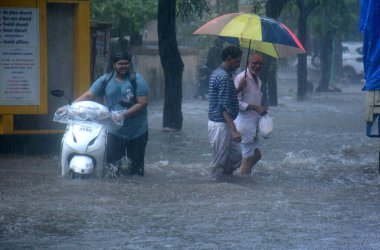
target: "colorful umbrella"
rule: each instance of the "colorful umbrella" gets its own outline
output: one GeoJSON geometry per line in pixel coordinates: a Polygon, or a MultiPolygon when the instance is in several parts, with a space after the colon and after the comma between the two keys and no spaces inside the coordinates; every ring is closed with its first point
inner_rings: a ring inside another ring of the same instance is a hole
{"type": "Polygon", "coordinates": [[[215,18],[205,24],[195,31],[193,34],[199,34],[219,36],[236,45],[247,48],[251,48],[276,58],[280,58],[306,52],[302,45],[292,31],[282,23],[271,18],[258,16],[254,14],[240,13],[229,13],[215,18]]]}

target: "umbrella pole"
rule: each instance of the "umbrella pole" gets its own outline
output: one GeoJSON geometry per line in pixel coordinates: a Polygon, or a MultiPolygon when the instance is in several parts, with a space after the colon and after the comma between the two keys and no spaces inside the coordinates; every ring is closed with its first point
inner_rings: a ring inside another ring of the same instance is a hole
{"type": "Polygon", "coordinates": [[[250,50],[251,44],[251,38],[249,41],[249,46],[247,56],[245,70],[245,78],[247,74],[248,61],[249,61],[250,50]]]}
{"type": "MultiPolygon", "coordinates": [[[[247,56],[245,70],[244,78],[246,78],[247,74],[247,70],[249,57],[251,44],[251,38],[249,41],[249,46],[247,56]]],[[[242,90],[242,98],[244,98],[244,93],[242,90]]]]}

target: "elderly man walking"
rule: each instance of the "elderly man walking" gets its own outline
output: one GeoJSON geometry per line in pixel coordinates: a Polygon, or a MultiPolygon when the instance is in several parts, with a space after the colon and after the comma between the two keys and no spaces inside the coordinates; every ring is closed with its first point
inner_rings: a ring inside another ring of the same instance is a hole
{"type": "Polygon", "coordinates": [[[266,107],[261,105],[262,100],[261,85],[261,81],[258,75],[262,70],[263,62],[262,56],[258,53],[254,53],[249,56],[248,68],[235,77],[235,86],[239,86],[241,79],[246,79],[247,83],[246,87],[238,94],[239,106],[240,110],[235,122],[237,129],[240,131],[242,138],[240,145],[243,159],[240,169],[240,174],[245,175],[251,174],[252,168],[261,158],[261,153],[258,147],[258,142],[257,129],[260,116],[266,113],[267,109],[266,107]]]}

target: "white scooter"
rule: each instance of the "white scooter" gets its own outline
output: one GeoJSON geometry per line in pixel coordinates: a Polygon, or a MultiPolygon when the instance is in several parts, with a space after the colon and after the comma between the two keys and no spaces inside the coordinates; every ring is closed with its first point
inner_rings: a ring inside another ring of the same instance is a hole
{"type": "MultiPolygon", "coordinates": [[[[69,101],[69,105],[59,108],[54,115],[53,121],[67,124],[65,132],[62,139],[61,149],[60,172],[63,177],[74,178],[80,178],[92,176],[101,177],[105,176],[105,168],[104,168],[107,140],[107,132],[108,128],[119,128],[123,123],[122,115],[120,115],[117,124],[112,117],[119,115],[110,111],[107,107],[92,101],[85,101],[73,103],[69,101]]],[[[64,97],[64,91],[57,89],[50,92],[52,95],[58,97],[64,97]]]]}

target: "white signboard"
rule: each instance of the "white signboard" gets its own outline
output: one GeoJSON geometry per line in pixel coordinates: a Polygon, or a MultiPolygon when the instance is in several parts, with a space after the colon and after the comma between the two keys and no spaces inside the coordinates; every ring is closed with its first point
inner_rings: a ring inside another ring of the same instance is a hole
{"type": "Polygon", "coordinates": [[[34,8],[0,8],[0,105],[40,105],[40,83],[39,24],[39,18],[38,9],[34,8]]]}

